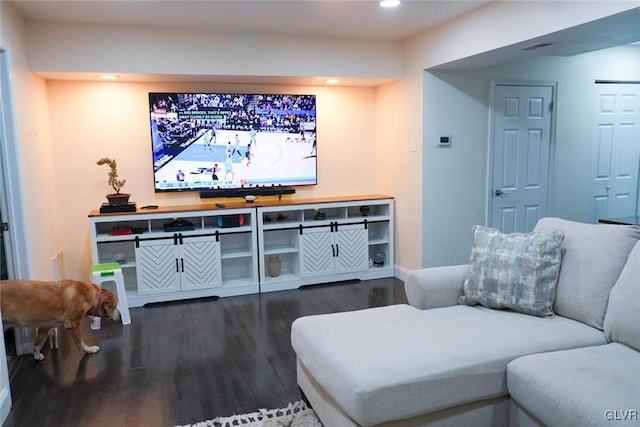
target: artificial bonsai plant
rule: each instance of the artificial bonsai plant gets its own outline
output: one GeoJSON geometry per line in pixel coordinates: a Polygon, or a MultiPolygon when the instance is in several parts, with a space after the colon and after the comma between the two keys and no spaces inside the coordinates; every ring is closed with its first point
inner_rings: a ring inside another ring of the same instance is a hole
{"type": "Polygon", "coordinates": [[[105,157],[100,159],[95,163],[98,165],[108,165],[110,169],[108,175],[108,184],[114,189],[115,193],[107,194],[106,196],[110,205],[118,205],[127,204],[130,194],[122,193],[120,192],[122,188],[126,183],[126,179],[118,179],[117,163],[115,159],[105,157]]]}

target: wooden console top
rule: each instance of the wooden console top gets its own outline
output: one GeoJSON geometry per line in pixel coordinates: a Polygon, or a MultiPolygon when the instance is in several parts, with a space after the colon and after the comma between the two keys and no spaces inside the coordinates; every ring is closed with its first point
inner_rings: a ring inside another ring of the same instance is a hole
{"type": "Polygon", "coordinates": [[[171,205],[163,206],[159,205],[158,209],[142,209],[138,206],[136,212],[100,213],[99,209],[93,210],[89,213],[88,217],[95,217],[114,216],[144,214],[165,213],[174,213],[194,211],[202,211],[232,209],[259,207],[284,206],[292,206],[306,204],[333,203],[346,202],[354,202],[366,200],[373,200],[392,199],[393,197],[384,195],[374,194],[372,195],[344,196],[336,197],[302,198],[289,198],[281,200],[274,199],[270,200],[263,200],[259,196],[255,202],[240,201],[224,202],[212,202],[188,205],[171,205]],[[225,207],[218,207],[215,203],[223,203],[225,207]]]}

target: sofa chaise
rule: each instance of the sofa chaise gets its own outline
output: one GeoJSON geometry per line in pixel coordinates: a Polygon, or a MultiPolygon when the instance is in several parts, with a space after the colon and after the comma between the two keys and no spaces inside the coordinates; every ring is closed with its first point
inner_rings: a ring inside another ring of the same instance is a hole
{"type": "Polygon", "coordinates": [[[356,311],[301,317],[292,324],[291,341],[297,356],[297,383],[325,426],[538,426],[545,425],[570,426],[639,424],[640,406],[640,228],[634,226],[585,224],[554,218],[542,218],[531,233],[503,235],[495,230],[474,226],[474,242],[469,265],[429,268],[410,272],[404,285],[409,303],[356,311]]]}

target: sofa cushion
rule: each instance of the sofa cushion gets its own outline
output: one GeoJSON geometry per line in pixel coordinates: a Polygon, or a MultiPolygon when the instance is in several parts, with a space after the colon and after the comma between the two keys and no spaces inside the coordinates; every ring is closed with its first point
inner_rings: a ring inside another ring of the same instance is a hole
{"type": "Polygon", "coordinates": [[[492,308],[507,308],[524,313],[543,317],[553,315],[552,309],[555,297],[555,292],[561,261],[560,245],[565,235],[558,229],[550,234],[536,233],[518,233],[504,234],[498,230],[477,225],[473,229],[473,242],[468,271],[464,284],[464,295],[459,298],[459,303],[472,305],[477,304],[492,308]]]}
{"type": "Polygon", "coordinates": [[[560,316],[542,318],[504,310],[494,310],[479,306],[460,305],[421,311],[406,304],[357,311],[302,317],[292,324],[292,344],[300,362],[319,384],[357,423],[366,426],[414,416],[462,404],[506,395],[506,364],[515,358],[530,353],[583,346],[607,344],[604,334],[599,330],[560,316]]]}
{"type": "Polygon", "coordinates": [[[606,345],[532,355],[516,359],[507,366],[507,380],[509,393],[515,402],[546,425],[568,426],[601,426],[613,421],[613,425],[620,425],[624,414],[629,418],[633,425],[637,425],[640,408],[640,353],[621,344],[614,343],[606,345]]]}
{"type": "Polygon", "coordinates": [[[640,351],[640,243],[637,243],[628,258],[627,262],[610,294],[607,311],[604,322],[604,328],[607,339],[610,341],[620,342],[640,351]]]}
{"type": "Polygon", "coordinates": [[[565,234],[562,244],[563,256],[556,291],[554,310],[556,314],[574,319],[602,330],[610,292],[624,266],[630,252],[640,237],[640,227],[604,224],[586,224],[548,217],[540,220],[533,231],[549,233],[557,229],[563,230],[565,234]]]}

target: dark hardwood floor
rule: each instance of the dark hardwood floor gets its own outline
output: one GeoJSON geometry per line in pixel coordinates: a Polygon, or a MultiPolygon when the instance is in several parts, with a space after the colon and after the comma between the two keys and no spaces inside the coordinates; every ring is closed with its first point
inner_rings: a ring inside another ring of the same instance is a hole
{"type": "Polygon", "coordinates": [[[13,406],[4,427],[37,426],[169,426],[194,423],[217,417],[255,411],[261,408],[279,408],[302,398],[296,383],[295,355],[290,343],[290,325],[296,318],[307,315],[354,310],[407,302],[403,283],[395,278],[359,282],[347,282],[302,288],[297,290],[215,299],[205,299],[152,305],[131,310],[132,324],[127,326],[103,320],[101,330],[90,331],[88,319],[84,326],[86,342],[101,346],[99,353],[85,356],[76,349],[66,331],[60,330],[60,348],[52,351],[46,346],[44,362],[36,362],[30,354],[10,359],[10,378],[13,406]]]}

